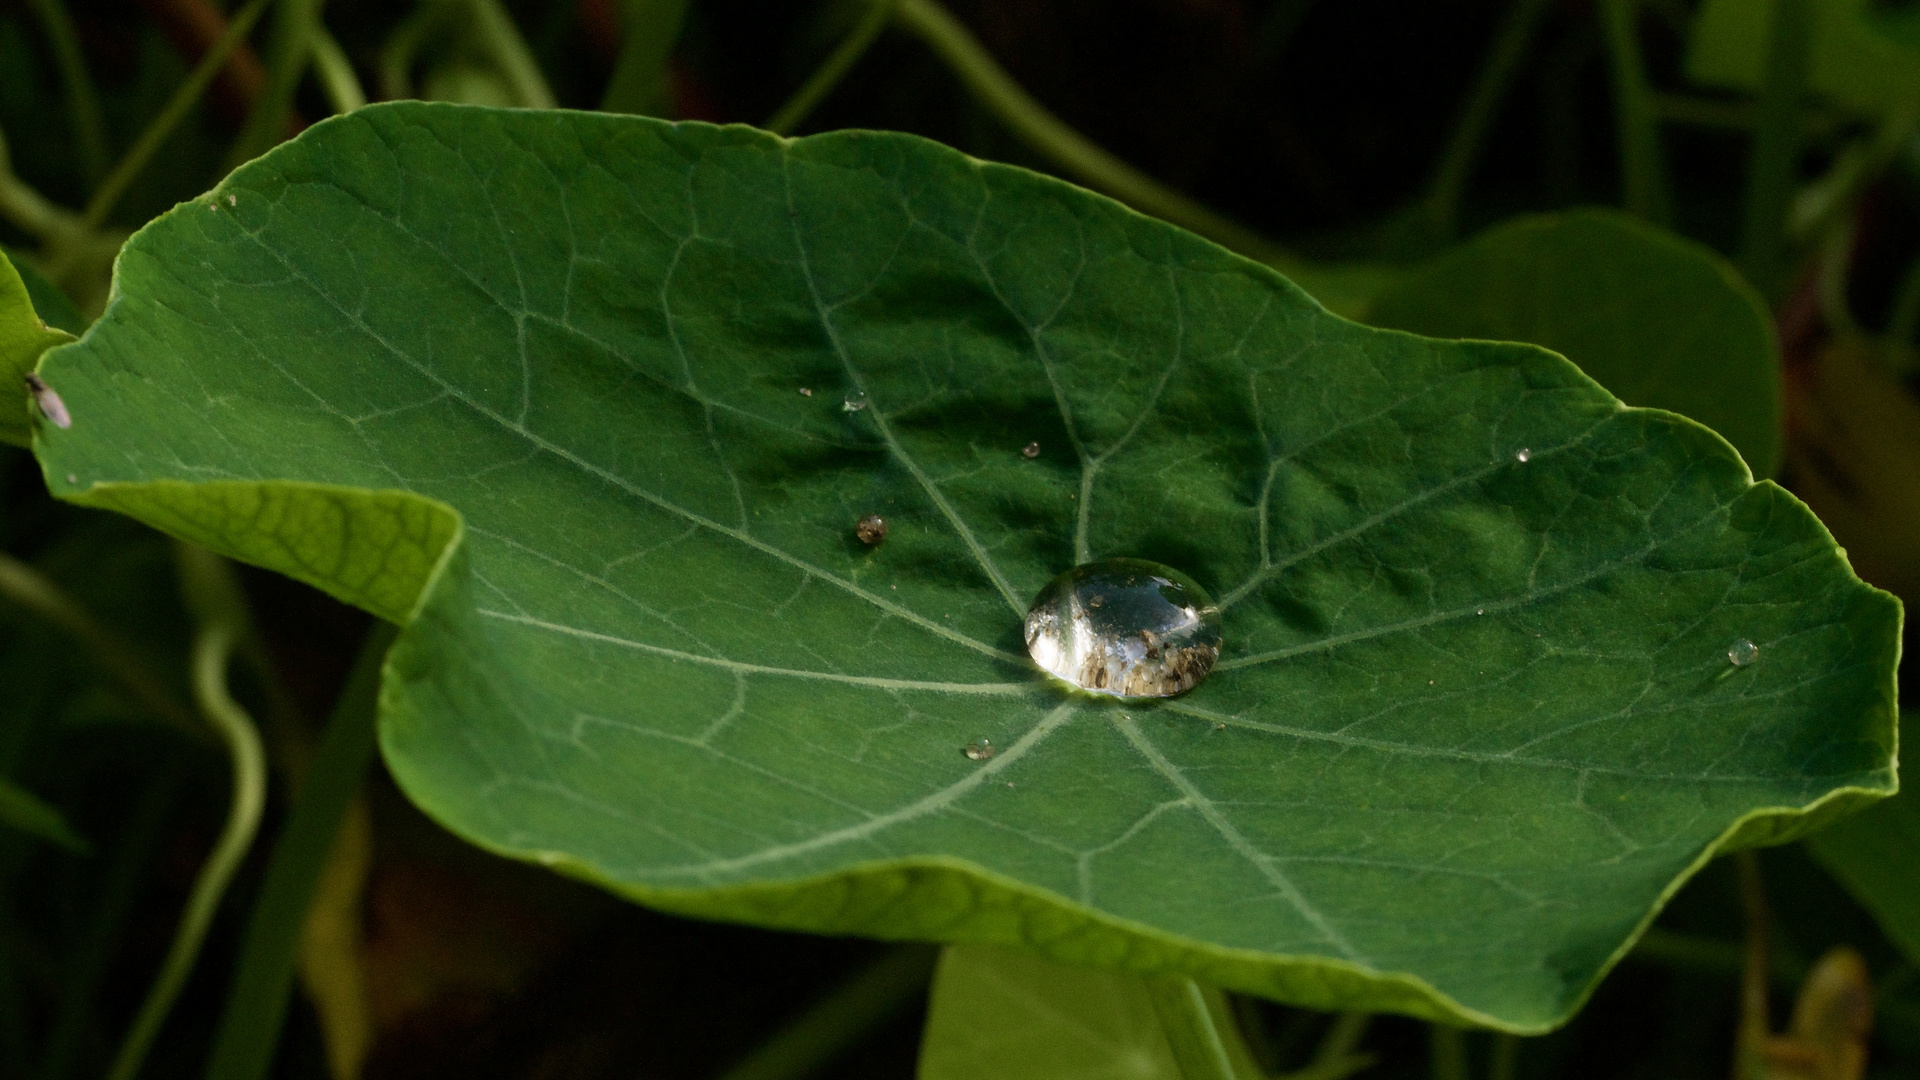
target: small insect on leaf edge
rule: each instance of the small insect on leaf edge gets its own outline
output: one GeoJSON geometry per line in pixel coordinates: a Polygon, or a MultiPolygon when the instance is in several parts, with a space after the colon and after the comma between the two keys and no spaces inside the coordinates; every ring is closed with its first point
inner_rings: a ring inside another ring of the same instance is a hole
{"type": "Polygon", "coordinates": [[[61,397],[36,373],[29,372],[24,375],[24,383],[40,412],[47,420],[59,428],[66,429],[71,427],[71,416],[61,397]]]}

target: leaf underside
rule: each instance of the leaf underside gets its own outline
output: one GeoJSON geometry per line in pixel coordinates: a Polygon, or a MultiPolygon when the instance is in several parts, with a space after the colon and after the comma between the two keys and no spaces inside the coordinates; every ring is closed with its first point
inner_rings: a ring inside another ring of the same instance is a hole
{"type": "Polygon", "coordinates": [[[84,341],[49,354],[44,369],[75,418],[36,443],[52,488],[297,576],[408,626],[389,660],[381,720],[385,758],[411,798],[463,836],[675,911],[818,931],[1026,945],[1068,962],[1180,972],[1305,1004],[1386,1009],[1536,1031],[1566,1018],[1663,897],[1720,844],[1767,841],[1889,789],[1898,602],[1858,581],[1814,517],[1689,420],[1622,406],[1560,357],[1530,346],[1432,341],[1340,321],[1274,273],[1072,186],[905,136],[850,131],[785,142],[751,129],[405,103],[323,123],[143,230],[120,257],[118,299],[84,341]],[[1121,554],[1180,567],[1221,600],[1227,644],[1212,678],[1181,699],[1134,704],[1065,694],[1025,660],[1019,623],[1029,597],[1075,561],[1121,554]],[[877,549],[854,539],[854,521],[877,512],[891,528],[877,549]],[[1744,637],[1761,659],[1736,669],[1726,649],[1744,637]],[[982,737],[1000,752],[982,763],[959,752],[982,737]]]}

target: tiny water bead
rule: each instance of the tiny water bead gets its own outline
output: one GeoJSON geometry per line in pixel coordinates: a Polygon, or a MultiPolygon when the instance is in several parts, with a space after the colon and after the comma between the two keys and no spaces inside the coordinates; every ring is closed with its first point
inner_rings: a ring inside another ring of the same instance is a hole
{"type": "Polygon", "coordinates": [[[977,741],[969,743],[963,748],[963,752],[966,757],[975,761],[983,761],[991,759],[997,752],[990,739],[983,737],[977,741]]]}
{"type": "Polygon", "coordinates": [[[1166,566],[1142,560],[1122,558],[1086,563],[1059,575],[1041,591],[1026,615],[1025,636],[1030,656],[1042,669],[1083,690],[1124,697],[1167,697],[1185,692],[1206,678],[1219,656],[1222,639],[1220,615],[1211,598],[1190,578],[1166,566]]]}
{"type": "Polygon", "coordinates": [[[842,410],[850,413],[864,410],[868,404],[868,396],[864,391],[856,389],[848,392],[843,401],[842,410]]]}
{"type": "Polygon", "coordinates": [[[1759,650],[1758,646],[1750,640],[1744,638],[1735,641],[1727,650],[1727,655],[1731,663],[1736,666],[1743,666],[1753,663],[1757,658],[1759,650]]]}
{"type": "Polygon", "coordinates": [[[1531,449],[1523,447],[1514,454],[1516,461],[1522,463],[1527,463],[1531,458],[1531,449]]]}
{"type": "Polygon", "coordinates": [[[869,546],[877,546],[887,537],[888,525],[882,516],[870,514],[863,517],[856,523],[855,530],[856,535],[861,542],[869,546]]]}
{"type": "Polygon", "coordinates": [[[1022,455],[1030,459],[1037,458],[1041,452],[1041,445],[1036,441],[1027,443],[1022,449],[1022,455]]]}

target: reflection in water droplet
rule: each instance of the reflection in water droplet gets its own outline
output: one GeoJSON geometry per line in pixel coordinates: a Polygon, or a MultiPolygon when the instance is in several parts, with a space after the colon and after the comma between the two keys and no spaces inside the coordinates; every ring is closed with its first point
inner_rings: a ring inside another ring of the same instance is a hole
{"type": "Polygon", "coordinates": [[[962,749],[965,756],[974,761],[983,761],[991,759],[997,752],[989,739],[981,738],[980,740],[968,744],[962,749]]]}
{"type": "Polygon", "coordinates": [[[1529,448],[1520,448],[1515,455],[1515,459],[1521,463],[1525,463],[1529,461],[1531,457],[1531,452],[1529,448]]]}
{"type": "Polygon", "coordinates": [[[856,389],[848,392],[843,402],[843,411],[850,412],[857,412],[865,409],[868,404],[868,396],[864,391],[856,389]]]}
{"type": "Polygon", "coordinates": [[[855,530],[857,538],[868,546],[877,546],[886,538],[888,529],[886,521],[878,515],[865,515],[856,524],[855,530]]]}
{"type": "Polygon", "coordinates": [[[1759,648],[1751,641],[1743,638],[1736,641],[1729,647],[1727,654],[1730,661],[1736,666],[1744,666],[1753,662],[1757,659],[1759,648]]]}
{"type": "Polygon", "coordinates": [[[1080,565],[1056,578],[1044,588],[1027,613],[1025,631],[1030,656],[1043,669],[1080,689],[1123,697],[1168,697],[1184,692],[1206,678],[1219,656],[1222,639],[1219,613],[1210,597],[1191,579],[1161,564],[1133,559],[1111,559],[1080,565]]]}
{"type": "Polygon", "coordinates": [[[799,392],[802,396],[811,397],[813,392],[810,388],[799,388],[799,392]]]}
{"type": "Polygon", "coordinates": [[[1029,459],[1037,458],[1041,451],[1041,445],[1036,441],[1027,443],[1022,449],[1022,454],[1029,459]]]}

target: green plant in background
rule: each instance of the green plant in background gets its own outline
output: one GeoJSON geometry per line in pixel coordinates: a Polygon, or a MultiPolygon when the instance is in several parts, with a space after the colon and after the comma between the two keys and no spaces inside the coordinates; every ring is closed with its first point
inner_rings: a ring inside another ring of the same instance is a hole
{"type": "MultiPolygon", "coordinates": [[[[889,26],[926,49],[1034,159],[1115,199],[905,134],[852,130],[788,139],[747,128],[664,122],[685,98],[673,58],[701,5],[631,2],[605,12],[622,36],[599,86],[556,78],[554,32],[493,1],[428,0],[351,51],[309,3],[236,9],[117,162],[68,14],[47,0],[87,207],[73,212],[0,169],[0,213],[37,252],[0,268],[0,360],[43,385],[6,424],[58,500],[104,512],[68,529],[147,552],[120,514],[175,537],[180,596],[129,622],[22,559],[0,564],[5,596],[83,646],[104,677],[58,676],[224,747],[233,795],[156,980],[102,1069],[117,1079],[183,1069],[231,1080],[268,1074],[300,970],[336,1076],[356,1075],[367,1052],[358,976],[330,971],[316,928],[353,863],[357,792],[374,746],[407,798],[464,840],[670,912],[789,930],[944,943],[919,1058],[922,1076],[1334,1077],[1407,1067],[1375,1013],[1431,1021],[1417,1067],[1441,1078],[1523,1070],[1523,1040],[1566,1025],[1628,954],[1713,969],[1725,954],[1652,921],[1715,856],[1802,838],[1904,950],[1920,935],[1910,801],[1896,792],[1900,602],[1863,582],[1808,507],[1769,480],[1809,451],[1782,450],[1781,350],[1769,312],[1809,295],[1832,333],[1902,368],[1920,312],[1920,272],[1901,279],[1882,329],[1865,329],[1848,288],[1864,198],[1911,157],[1919,99],[1903,89],[1898,31],[1843,3],[1706,4],[1691,30],[1690,73],[1755,97],[1738,266],[1666,227],[1683,218],[1637,3],[1599,5],[1625,213],[1591,210],[1511,219],[1452,247],[1478,162],[1547,6],[1519,0],[1501,23],[1425,192],[1344,262],[1310,260],[1120,159],[1039,103],[957,17],[929,0],[829,5],[819,25],[840,35],[766,126],[794,132],[848,83],[889,26]],[[1031,599],[1067,567],[1114,555],[1153,559],[1188,573],[1216,597],[1226,642],[1213,673],[1186,695],[1148,702],[1074,694],[1033,667],[1019,627],[1031,599]],[[306,582],[376,618],[325,727],[310,729],[225,555],[306,582]],[[212,186],[126,236],[113,223],[260,21],[267,65],[212,186]],[[268,792],[287,789],[217,1014],[183,1064],[148,1061],[248,850],[268,792]],[[1827,172],[1801,183],[1810,105],[1846,114],[1827,172]],[[345,114],[282,138],[316,99],[345,114]],[[440,98],[364,107],[357,58],[386,98],[440,98]],[[868,514],[887,520],[883,542],[854,533],[868,514]],[[550,109],[581,96],[611,115],[550,109]],[[264,716],[276,782],[249,712],[264,716]]],[[[79,1075],[112,948],[181,766],[161,764],[113,850],[16,766],[74,690],[64,682],[23,703],[0,783],[17,876],[32,838],[106,865],[106,890],[50,1023],[25,998],[19,952],[0,957],[0,1047],[41,1076],[79,1075]]],[[[1861,1076],[1860,961],[1770,964],[1766,886],[1744,853],[1745,985],[1730,1050],[1740,1076],[1861,1076]],[[1807,974],[1787,1035],[1768,1024],[1768,978],[1807,974]]],[[[927,985],[926,952],[887,953],[727,1073],[796,1077],[829,1062],[927,985]]],[[[1897,1055],[1920,1043],[1907,954],[1878,1012],[1897,1055]]],[[[1310,6],[1281,0],[1267,16],[1279,41],[1310,6]]]]}

